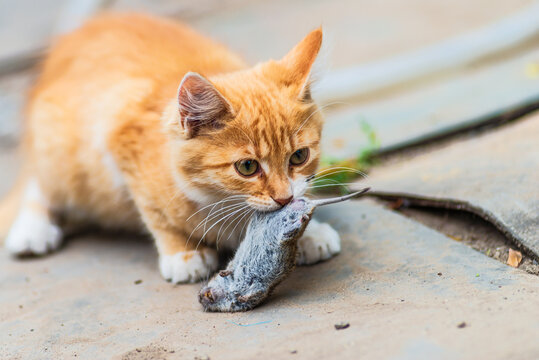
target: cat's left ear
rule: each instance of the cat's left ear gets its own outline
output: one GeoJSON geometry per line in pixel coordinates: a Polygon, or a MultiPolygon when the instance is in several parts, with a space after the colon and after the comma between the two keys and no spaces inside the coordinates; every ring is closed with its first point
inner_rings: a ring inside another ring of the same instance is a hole
{"type": "Polygon", "coordinates": [[[301,99],[310,100],[310,78],[311,70],[322,45],[323,35],[322,27],[312,31],[285,56],[279,62],[285,69],[283,80],[285,86],[291,87],[297,97],[301,99]]]}
{"type": "Polygon", "coordinates": [[[217,129],[223,127],[225,121],[232,116],[231,106],[228,102],[212,83],[202,76],[197,73],[189,72],[184,77],[178,89],[178,94],[177,99],[181,125],[187,138],[193,138],[206,130],[217,129]]]}

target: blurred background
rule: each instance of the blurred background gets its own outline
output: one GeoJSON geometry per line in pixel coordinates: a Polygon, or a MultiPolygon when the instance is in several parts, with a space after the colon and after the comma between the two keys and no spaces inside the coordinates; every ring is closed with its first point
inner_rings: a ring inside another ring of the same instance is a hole
{"type": "Polygon", "coordinates": [[[328,124],[324,138],[324,161],[328,164],[357,158],[373,152],[384,153],[478,126],[514,109],[533,106],[539,97],[539,4],[532,0],[481,0],[475,1],[389,0],[385,1],[349,0],[336,1],[322,0],[273,1],[241,0],[202,0],[198,1],[174,0],[70,0],[14,1],[2,0],[0,6],[0,145],[5,150],[17,144],[21,130],[21,112],[26,92],[36,73],[35,69],[48,45],[59,35],[77,27],[87,18],[101,11],[137,11],[156,14],[183,21],[236,51],[252,64],[271,58],[279,58],[312,29],[322,25],[326,31],[320,78],[314,90],[315,98],[324,106],[328,124]]]}

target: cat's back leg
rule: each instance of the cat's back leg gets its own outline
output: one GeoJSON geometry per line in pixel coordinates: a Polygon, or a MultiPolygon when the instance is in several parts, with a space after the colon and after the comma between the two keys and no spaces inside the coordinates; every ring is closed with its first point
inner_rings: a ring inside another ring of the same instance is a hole
{"type": "Polygon", "coordinates": [[[17,256],[28,255],[42,255],[55,250],[61,245],[63,237],[63,232],[61,228],[54,219],[49,202],[42,190],[36,177],[30,177],[25,183],[25,187],[18,214],[7,235],[5,242],[6,249],[12,254],[17,256]]]}

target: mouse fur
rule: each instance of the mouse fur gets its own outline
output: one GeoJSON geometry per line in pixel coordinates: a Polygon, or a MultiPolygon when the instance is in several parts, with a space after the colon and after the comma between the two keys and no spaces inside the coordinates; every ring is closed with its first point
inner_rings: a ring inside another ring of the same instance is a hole
{"type": "Polygon", "coordinates": [[[305,198],[299,198],[281,209],[273,212],[257,212],[249,223],[244,241],[240,245],[234,257],[225,270],[220,271],[199,293],[199,300],[206,311],[223,311],[228,312],[245,311],[253,308],[265,300],[273,290],[295,267],[297,250],[297,240],[303,233],[310,220],[315,207],[313,203],[305,198]]]}

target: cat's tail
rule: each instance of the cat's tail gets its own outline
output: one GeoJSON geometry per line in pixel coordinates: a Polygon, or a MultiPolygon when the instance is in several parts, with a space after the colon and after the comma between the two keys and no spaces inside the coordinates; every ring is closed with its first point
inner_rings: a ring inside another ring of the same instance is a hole
{"type": "Polygon", "coordinates": [[[10,191],[4,198],[0,199],[0,244],[2,244],[11,226],[14,221],[19,209],[20,205],[21,204],[27,177],[24,170],[22,171],[17,181],[13,187],[10,191]]]}

